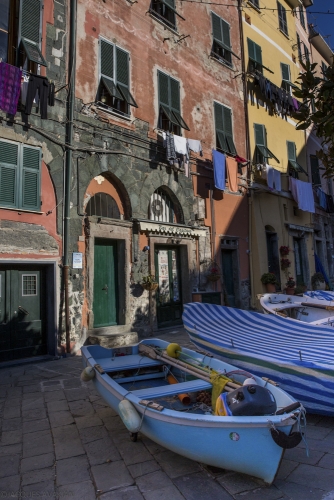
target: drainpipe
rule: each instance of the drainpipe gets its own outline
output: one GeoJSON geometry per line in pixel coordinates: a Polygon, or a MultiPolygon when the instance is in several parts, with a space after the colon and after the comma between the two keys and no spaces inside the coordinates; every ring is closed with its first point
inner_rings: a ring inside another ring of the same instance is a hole
{"type": "MultiPolygon", "coordinates": [[[[247,159],[251,160],[249,125],[248,102],[246,71],[244,47],[243,25],[242,14],[242,0],[238,0],[238,9],[239,25],[240,39],[241,55],[242,73],[244,104],[245,127],[246,151],[247,159]]],[[[252,215],[253,205],[252,192],[247,191],[249,216],[248,227],[249,250],[248,254],[249,258],[249,273],[250,277],[251,299],[251,306],[254,310],[255,306],[253,295],[254,288],[253,286],[254,282],[252,254],[252,215]]],[[[251,162],[248,167],[247,180],[248,187],[251,179],[251,162]]]]}
{"type": "Polygon", "coordinates": [[[73,131],[74,110],[75,102],[75,80],[76,58],[76,24],[77,0],[70,0],[70,5],[69,12],[70,18],[69,41],[68,64],[68,94],[66,114],[67,121],[66,126],[66,152],[64,200],[64,227],[63,242],[64,246],[63,259],[63,278],[64,288],[65,310],[66,336],[66,353],[70,354],[70,323],[69,300],[69,237],[70,215],[70,198],[72,170],[72,157],[73,131]]]}

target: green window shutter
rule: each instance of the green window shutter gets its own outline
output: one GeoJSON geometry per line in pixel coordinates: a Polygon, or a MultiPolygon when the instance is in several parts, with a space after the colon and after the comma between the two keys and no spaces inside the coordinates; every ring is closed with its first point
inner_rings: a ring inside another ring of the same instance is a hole
{"type": "Polygon", "coordinates": [[[117,47],[116,50],[116,81],[127,87],[129,86],[129,70],[128,53],[117,47]]]}
{"type": "Polygon", "coordinates": [[[289,65],[282,63],[281,62],[281,67],[282,79],[288,81],[290,81],[290,69],[289,65]]]}
{"type": "Polygon", "coordinates": [[[214,103],[214,107],[215,125],[216,131],[224,131],[223,120],[222,106],[219,104],[215,102],[214,103]]]}
{"type": "Polygon", "coordinates": [[[41,0],[21,0],[20,17],[20,38],[24,38],[33,42],[39,45],[41,40],[40,26],[41,24],[41,7],[42,5],[41,0]]]}
{"type": "Polygon", "coordinates": [[[266,146],[265,127],[264,125],[258,124],[254,124],[255,140],[255,144],[258,146],[266,146]]]}
{"type": "Polygon", "coordinates": [[[278,10],[279,28],[286,34],[288,34],[287,21],[286,15],[286,11],[284,7],[278,1],[277,3],[278,10]]]}
{"type": "Polygon", "coordinates": [[[214,103],[214,108],[215,124],[217,140],[218,147],[224,152],[229,154],[236,155],[236,150],[233,139],[232,117],[231,110],[228,108],[215,102],[214,103]]]}
{"type": "Polygon", "coordinates": [[[310,158],[311,167],[312,181],[313,185],[321,185],[321,181],[319,169],[319,161],[317,157],[313,155],[311,155],[310,158]]]}
{"type": "Polygon", "coordinates": [[[288,141],[287,142],[287,147],[288,157],[288,161],[296,162],[296,147],[294,142],[288,141]]]}
{"type": "Polygon", "coordinates": [[[175,1],[173,0],[164,0],[164,3],[168,5],[166,6],[172,7],[170,8],[175,9],[175,1]]]}
{"type": "Polygon", "coordinates": [[[0,203],[2,206],[15,207],[17,206],[17,194],[18,172],[18,160],[19,156],[18,145],[3,141],[0,140],[0,203]]]}
{"type": "Polygon", "coordinates": [[[213,38],[216,40],[220,42],[223,42],[223,37],[221,25],[221,18],[212,12],[212,20],[213,38]]]}
{"type": "Polygon", "coordinates": [[[296,35],[297,41],[298,57],[300,61],[302,58],[301,44],[299,35],[298,32],[296,35]]]}
{"type": "Polygon", "coordinates": [[[172,78],[169,78],[170,82],[170,86],[171,106],[172,109],[177,111],[180,112],[180,83],[172,78]]]}
{"type": "Polygon", "coordinates": [[[229,151],[230,154],[235,155],[237,154],[236,149],[234,143],[233,137],[232,118],[232,113],[230,109],[224,106],[223,107],[223,117],[224,129],[227,142],[229,151]]]}
{"type": "Polygon", "coordinates": [[[40,149],[27,146],[22,146],[22,200],[21,204],[23,209],[32,210],[40,210],[40,183],[41,161],[41,153],[40,149]]]}
{"type": "Polygon", "coordinates": [[[159,70],[158,74],[159,100],[159,104],[163,104],[168,107],[170,107],[169,96],[169,77],[163,73],[162,74],[159,70]]]}
{"type": "Polygon", "coordinates": [[[222,29],[223,39],[223,43],[227,48],[231,48],[230,35],[230,26],[227,22],[222,19],[221,20],[222,29]]]}
{"type": "Polygon", "coordinates": [[[255,58],[256,62],[258,62],[261,66],[262,64],[262,51],[261,47],[257,44],[254,43],[255,49],[255,58]]]}
{"type": "Polygon", "coordinates": [[[248,52],[249,58],[258,63],[261,65],[262,65],[262,50],[260,46],[251,40],[252,39],[247,38],[248,48],[248,52]]]}
{"type": "Polygon", "coordinates": [[[100,63],[101,75],[106,76],[114,81],[114,45],[104,40],[100,39],[100,63]]]}

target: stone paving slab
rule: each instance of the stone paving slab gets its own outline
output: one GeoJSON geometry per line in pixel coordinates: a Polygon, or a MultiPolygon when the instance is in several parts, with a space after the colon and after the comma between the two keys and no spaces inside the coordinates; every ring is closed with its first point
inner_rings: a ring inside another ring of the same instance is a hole
{"type": "MultiPolygon", "coordinates": [[[[132,442],[120,418],[95,391],[92,383],[83,383],[80,378],[82,364],[80,356],[52,361],[5,368],[0,368],[0,497],[62,498],[85,500],[252,500],[334,500],[334,418],[308,415],[307,441],[309,449],[308,457],[303,442],[296,448],[286,452],[276,478],[272,486],[268,487],[260,480],[246,475],[211,467],[189,460],[170,451],[140,434],[137,442],[132,442]]],[[[192,347],[182,328],[175,328],[155,336],[192,347]]]]}

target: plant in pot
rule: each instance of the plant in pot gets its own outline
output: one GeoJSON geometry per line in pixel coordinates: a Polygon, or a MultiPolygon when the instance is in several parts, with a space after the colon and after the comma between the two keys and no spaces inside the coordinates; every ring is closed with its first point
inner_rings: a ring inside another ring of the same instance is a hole
{"type": "Polygon", "coordinates": [[[221,274],[218,266],[214,263],[209,267],[207,277],[207,279],[210,281],[214,282],[219,280],[221,276],[221,274]]]}
{"type": "Polygon", "coordinates": [[[278,285],[279,284],[277,280],[276,275],[273,273],[267,272],[269,273],[265,273],[261,276],[261,280],[262,284],[266,286],[266,289],[267,293],[275,293],[276,291],[276,285],[278,285]]]}
{"type": "Polygon", "coordinates": [[[142,278],[142,282],[141,284],[144,289],[150,291],[155,291],[158,287],[158,283],[156,280],[154,275],[150,274],[146,276],[143,276],[142,278]]]}
{"type": "Polygon", "coordinates": [[[322,273],[320,272],[315,272],[311,278],[311,282],[312,288],[314,290],[322,289],[325,290],[326,285],[324,277],[322,273]]]}
{"type": "Polygon", "coordinates": [[[289,259],[285,258],[281,258],[281,262],[280,260],[281,265],[281,269],[283,270],[287,270],[291,265],[291,261],[289,259]]]}
{"type": "Polygon", "coordinates": [[[289,254],[290,250],[291,249],[287,246],[281,246],[279,250],[281,255],[281,256],[285,256],[289,254]]]}
{"type": "Polygon", "coordinates": [[[294,295],[295,291],[296,282],[292,276],[288,276],[286,284],[286,288],[285,291],[287,295],[294,295]]]}

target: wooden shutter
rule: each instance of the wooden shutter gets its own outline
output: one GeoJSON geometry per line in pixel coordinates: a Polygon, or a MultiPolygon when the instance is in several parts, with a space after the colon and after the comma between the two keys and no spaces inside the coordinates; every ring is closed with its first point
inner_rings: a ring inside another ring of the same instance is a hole
{"type": "Polygon", "coordinates": [[[159,72],[158,71],[158,76],[159,96],[159,104],[163,104],[166,106],[170,107],[169,96],[169,77],[163,73],[159,72]]]}
{"type": "Polygon", "coordinates": [[[248,52],[249,58],[258,63],[261,65],[262,65],[262,50],[260,46],[251,40],[252,39],[247,38],[248,48],[248,52]]]}
{"type": "Polygon", "coordinates": [[[313,185],[320,185],[321,187],[321,181],[319,169],[319,161],[317,157],[313,155],[311,155],[310,158],[311,167],[312,181],[313,185]]]}
{"type": "Polygon", "coordinates": [[[287,36],[288,32],[287,23],[286,12],[285,8],[278,2],[277,1],[278,13],[279,23],[279,27],[287,36]]]}
{"type": "Polygon", "coordinates": [[[222,31],[223,43],[225,47],[229,49],[231,48],[230,35],[230,26],[227,22],[222,19],[221,18],[222,31]]]}
{"type": "Polygon", "coordinates": [[[236,155],[236,149],[234,143],[233,137],[232,118],[232,114],[231,109],[227,108],[228,107],[223,106],[223,117],[224,129],[229,151],[232,155],[236,155]]]}
{"type": "Polygon", "coordinates": [[[298,56],[299,60],[303,59],[302,58],[301,44],[299,35],[298,33],[296,34],[297,40],[298,56]]]}
{"type": "Polygon", "coordinates": [[[173,9],[175,9],[175,4],[174,0],[164,0],[164,3],[168,6],[173,9]]]}
{"type": "Polygon", "coordinates": [[[254,124],[255,140],[255,144],[258,146],[266,146],[265,127],[264,125],[258,124],[254,124]]]}
{"type": "Polygon", "coordinates": [[[106,76],[114,81],[114,45],[104,40],[100,39],[100,59],[101,75],[106,76]]]}
{"type": "Polygon", "coordinates": [[[23,209],[40,210],[40,183],[41,161],[41,153],[40,149],[27,146],[22,146],[22,202],[21,204],[23,209]]]}
{"type": "Polygon", "coordinates": [[[281,62],[281,66],[282,78],[283,80],[290,81],[290,69],[289,65],[282,63],[281,62]]]}
{"type": "Polygon", "coordinates": [[[224,106],[214,102],[215,125],[219,148],[226,153],[229,153],[236,156],[236,151],[233,139],[232,116],[230,109],[224,106]]]}
{"type": "Polygon", "coordinates": [[[174,110],[180,112],[180,83],[172,78],[169,78],[170,82],[170,94],[171,98],[170,107],[174,110]]]}
{"type": "Polygon", "coordinates": [[[18,144],[15,144],[0,140],[0,204],[3,206],[16,207],[18,202],[17,197],[18,173],[19,151],[18,144]]]}
{"type": "Polygon", "coordinates": [[[116,50],[116,79],[117,83],[121,83],[122,85],[129,86],[129,72],[128,53],[117,47],[116,50]]]}
{"type": "Polygon", "coordinates": [[[221,25],[221,18],[212,12],[212,20],[213,38],[216,40],[220,42],[224,41],[223,40],[221,25]]]}
{"type": "Polygon", "coordinates": [[[287,142],[288,160],[289,161],[295,162],[296,160],[296,147],[294,142],[288,141],[287,142]]]}
{"type": "Polygon", "coordinates": [[[41,0],[21,0],[20,17],[20,38],[24,38],[33,42],[39,45],[41,41],[41,10],[42,4],[41,0]]]}

